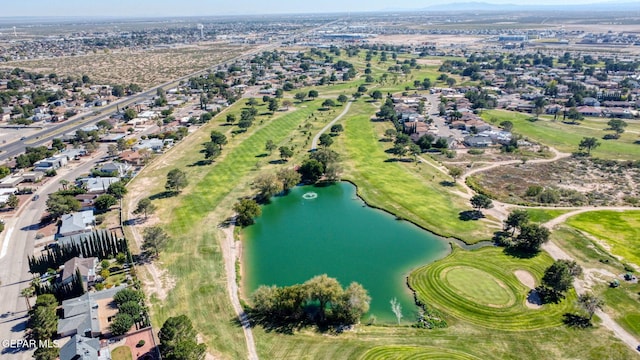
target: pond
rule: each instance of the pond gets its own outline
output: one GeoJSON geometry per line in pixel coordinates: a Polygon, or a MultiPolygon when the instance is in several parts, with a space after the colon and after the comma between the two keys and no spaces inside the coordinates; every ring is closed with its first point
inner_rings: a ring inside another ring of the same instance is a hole
{"type": "Polygon", "coordinates": [[[245,231],[244,254],[244,285],[248,295],[261,285],[290,285],[303,282],[316,275],[325,274],[337,278],[344,288],[354,281],[361,283],[368,291],[372,299],[370,312],[363,318],[365,322],[372,313],[379,322],[392,322],[396,319],[391,311],[390,300],[395,297],[402,305],[404,320],[408,322],[414,321],[418,310],[414,303],[412,294],[406,284],[406,277],[412,269],[443,257],[449,252],[449,245],[443,239],[408,222],[398,220],[393,216],[383,211],[369,207],[357,196],[355,186],[349,183],[343,182],[324,187],[303,186],[294,188],[288,195],[273,198],[271,203],[262,207],[262,216],[245,231]]]}

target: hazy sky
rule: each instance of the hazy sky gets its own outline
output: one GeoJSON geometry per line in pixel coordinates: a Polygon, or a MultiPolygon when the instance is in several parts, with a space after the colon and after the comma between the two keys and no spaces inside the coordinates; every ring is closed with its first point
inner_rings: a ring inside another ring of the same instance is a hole
{"type": "MultiPolygon", "coordinates": [[[[397,9],[405,9],[421,8],[436,4],[473,1],[497,3],[524,4],[531,5],[532,1],[512,0],[334,0],[179,0],[26,0],[1,0],[0,9],[0,17],[29,16],[183,16],[198,16],[241,14],[304,13],[321,12],[374,11],[392,8],[397,9]]],[[[596,0],[562,0],[562,4],[590,3],[596,0]]],[[[546,4],[558,4],[558,0],[538,0],[533,2],[537,5],[546,4]]]]}

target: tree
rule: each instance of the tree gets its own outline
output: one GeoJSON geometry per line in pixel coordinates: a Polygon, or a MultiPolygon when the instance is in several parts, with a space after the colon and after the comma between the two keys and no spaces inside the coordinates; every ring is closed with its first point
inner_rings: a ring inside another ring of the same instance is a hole
{"type": "MultiPolygon", "coordinates": [[[[66,146],[62,140],[61,138],[54,138],[52,141],[52,148],[57,149],[55,150],[61,151],[65,149],[66,147],[66,146]]],[[[2,177],[1,175],[0,177],[2,177]]]]}
{"type": "Polygon", "coordinates": [[[620,119],[612,119],[607,123],[611,130],[615,131],[615,133],[619,135],[623,133],[624,133],[625,129],[628,125],[626,122],[620,119]]]}
{"type": "Polygon", "coordinates": [[[118,291],[113,297],[114,301],[119,306],[125,303],[133,301],[140,303],[144,299],[144,295],[140,291],[130,288],[126,288],[118,291]]]}
{"type": "Polygon", "coordinates": [[[352,282],[343,292],[334,305],[332,304],[332,314],[335,319],[342,323],[351,324],[357,323],[364,314],[369,311],[370,303],[371,299],[366,289],[360,284],[356,282],[352,282]]]}
{"type": "Polygon", "coordinates": [[[458,177],[459,177],[462,175],[463,171],[461,168],[457,167],[452,167],[454,168],[449,169],[449,174],[453,179],[454,182],[456,182],[458,177]]]}
{"type": "Polygon", "coordinates": [[[245,227],[254,224],[254,218],[261,216],[261,209],[257,202],[252,199],[242,199],[234,205],[233,209],[237,214],[236,219],[236,223],[241,226],[245,227]]]}
{"type": "Polygon", "coordinates": [[[124,197],[127,193],[127,189],[122,181],[116,181],[118,182],[111,183],[108,188],[107,190],[107,194],[113,195],[116,199],[120,199],[124,197]]]}
{"type": "Polygon", "coordinates": [[[325,168],[322,163],[314,159],[308,159],[303,162],[298,171],[301,175],[302,180],[309,183],[315,183],[320,179],[324,172],[325,168]]]}
{"type": "Polygon", "coordinates": [[[246,101],[246,105],[250,106],[251,107],[258,105],[258,101],[254,98],[250,98],[246,101]]]}
{"type": "Polygon", "coordinates": [[[397,134],[397,130],[390,128],[388,129],[386,129],[384,133],[385,139],[388,141],[392,141],[395,137],[397,134]]]}
{"type": "Polygon", "coordinates": [[[307,96],[312,99],[314,99],[318,97],[319,95],[317,90],[311,90],[309,91],[307,96]]]}
{"type": "Polygon", "coordinates": [[[512,231],[511,235],[514,236],[516,231],[521,229],[521,228],[529,223],[529,213],[525,210],[521,210],[517,209],[512,211],[504,222],[504,226],[506,231],[512,231]]]}
{"type": "Polygon", "coordinates": [[[328,134],[325,133],[321,135],[319,139],[319,144],[324,147],[329,147],[333,142],[333,138],[328,134]]]}
{"type": "Polygon", "coordinates": [[[381,91],[379,90],[374,90],[370,95],[374,100],[378,100],[382,99],[383,95],[381,91]]]}
{"type": "Polygon", "coordinates": [[[133,318],[134,322],[138,322],[142,321],[143,307],[139,302],[135,301],[128,301],[118,306],[119,313],[122,313],[130,315],[133,318]]]}
{"type": "Polygon", "coordinates": [[[499,123],[500,127],[505,131],[510,132],[513,128],[513,123],[510,121],[506,120],[499,123]]]}
{"type": "Polygon", "coordinates": [[[10,208],[16,208],[19,204],[19,198],[14,194],[10,194],[6,203],[4,205],[10,208]]]}
{"type": "Polygon", "coordinates": [[[128,121],[133,119],[137,117],[138,114],[137,114],[136,110],[132,108],[127,108],[124,113],[124,117],[125,121],[128,121]]]}
{"type": "Polygon", "coordinates": [[[134,318],[130,315],[125,313],[119,312],[115,317],[111,323],[110,328],[111,334],[114,336],[118,336],[126,334],[130,330],[134,323],[134,318]]]}
{"type": "Polygon", "coordinates": [[[172,190],[176,192],[180,192],[180,190],[188,185],[188,181],[186,175],[186,173],[178,169],[172,169],[167,175],[167,181],[165,187],[168,190],[172,190]]]}
{"type": "Polygon", "coordinates": [[[312,301],[316,301],[320,304],[318,308],[320,313],[319,318],[320,323],[324,322],[326,318],[326,313],[327,305],[336,303],[343,291],[339,283],[336,279],[328,277],[325,273],[314,277],[304,283],[308,297],[312,301]]]}
{"type": "Polygon", "coordinates": [[[203,151],[206,159],[210,161],[218,157],[221,153],[220,146],[212,142],[207,142],[203,144],[204,148],[203,151]]]}
{"type": "Polygon", "coordinates": [[[251,119],[241,119],[238,123],[238,127],[242,129],[246,129],[252,126],[253,122],[251,119]]]}
{"type": "Polygon", "coordinates": [[[301,176],[298,172],[293,169],[280,169],[277,173],[278,180],[282,183],[282,187],[283,191],[287,192],[301,181],[301,176]]]}
{"type": "Polygon", "coordinates": [[[344,131],[343,125],[339,124],[334,124],[330,129],[331,133],[338,133],[344,131]]]}
{"type": "Polygon", "coordinates": [[[331,164],[339,161],[340,157],[338,153],[328,148],[321,148],[316,151],[310,154],[309,158],[320,162],[325,170],[331,164]]]}
{"type": "Polygon", "coordinates": [[[287,99],[285,99],[284,101],[283,99],[282,105],[286,110],[290,110],[288,109],[293,105],[292,101],[291,101],[287,99]]]}
{"type": "Polygon", "coordinates": [[[544,108],[547,104],[547,100],[543,97],[542,96],[537,98],[534,101],[534,109],[536,117],[536,121],[537,120],[539,119],[539,115],[544,111],[544,108]]]}
{"type": "Polygon", "coordinates": [[[594,313],[599,309],[602,310],[604,305],[604,301],[602,299],[590,292],[585,293],[580,295],[578,299],[578,303],[589,315],[589,321],[593,318],[594,313]]]}
{"type": "Polygon", "coordinates": [[[282,183],[281,183],[276,175],[271,173],[259,175],[254,181],[253,186],[259,191],[258,198],[263,201],[267,201],[276,194],[280,193],[283,189],[282,183]]]}
{"type": "Polygon", "coordinates": [[[166,244],[170,239],[168,235],[161,227],[157,226],[152,226],[144,229],[143,234],[143,239],[142,250],[152,250],[157,257],[159,255],[159,251],[163,249],[166,244]]]}
{"type": "Polygon", "coordinates": [[[322,106],[322,107],[326,108],[330,108],[335,107],[335,101],[331,99],[327,99],[323,101],[322,106]]]}
{"type": "Polygon", "coordinates": [[[279,104],[277,99],[273,99],[273,98],[269,100],[268,106],[268,110],[274,113],[279,109],[279,104]]]}
{"type": "Polygon", "coordinates": [[[265,150],[269,152],[270,155],[274,149],[275,150],[277,147],[273,140],[269,139],[268,139],[265,144],[265,150]]]}
{"type": "Polygon", "coordinates": [[[62,216],[62,215],[78,211],[82,208],[81,204],[74,196],[70,195],[62,195],[54,193],[49,196],[46,202],[47,210],[52,218],[56,219],[62,216]]]}
{"type": "Polygon", "coordinates": [[[487,209],[493,207],[491,199],[486,196],[482,194],[475,194],[470,200],[472,206],[478,211],[480,211],[480,209],[487,209]]]}
{"type": "Polygon", "coordinates": [[[230,124],[234,123],[236,120],[236,116],[233,114],[228,114],[226,117],[226,122],[230,124]]]}
{"type": "Polygon", "coordinates": [[[153,214],[157,208],[158,207],[154,204],[152,202],[149,198],[144,198],[139,201],[135,210],[134,209],[134,214],[138,214],[143,213],[145,217],[146,220],[149,214],[153,214]]]}
{"type": "Polygon", "coordinates": [[[101,213],[109,210],[111,206],[115,205],[118,201],[115,197],[109,194],[105,194],[98,196],[94,202],[94,205],[97,211],[101,213]]]}
{"type": "Polygon", "coordinates": [[[221,148],[222,150],[223,146],[227,144],[227,139],[226,135],[218,131],[214,130],[212,130],[210,136],[211,142],[218,146],[220,150],[221,148]]]}
{"type": "Polygon", "coordinates": [[[304,101],[307,95],[303,92],[299,92],[294,95],[294,99],[300,102],[301,104],[304,101]]]}
{"type": "Polygon", "coordinates": [[[112,87],[112,95],[117,97],[121,97],[125,95],[124,87],[121,85],[116,85],[112,87]]]}
{"type": "Polygon", "coordinates": [[[542,244],[548,241],[550,234],[549,230],[547,228],[540,226],[536,224],[527,224],[520,227],[520,233],[516,239],[517,246],[526,251],[533,252],[538,252],[542,244]]]}
{"type": "Polygon", "coordinates": [[[203,360],[206,354],[206,345],[202,344],[198,344],[196,332],[189,318],[183,314],[179,316],[168,318],[164,323],[158,335],[160,342],[160,352],[163,359],[172,360],[203,360]]]}
{"type": "Polygon", "coordinates": [[[395,297],[390,300],[391,308],[392,312],[393,312],[397,319],[398,325],[399,325],[401,320],[403,316],[402,312],[402,308],[400,304],[395,297]]]}
{"type": "Polygon", "coordinates": [[[348,101],[348,97],[346,95],[342,94],[338,96],[337,101],[341,103],[344,103],[348,101]]]}
{"type": "Polygon", "coordinates": [[[117,145],[111,144],[109,144],[107,148],[107,153],[110,157],[114,157],[118,155],[119,151],[117,145]]]}
{"type": "Polygon", "coordinates": [[[279,149],[281,159],[284,161],[285,161],[293,156],[293,150],[289,147],[285,146],[281,146],[279,149]]]}
{"type": "Polygon", "coordinates": [[[567,261],[556,260],[549,268],[547,268],[542,279],[542,283],[550,288],[558,294],[562,294],[572,287],[573,278],[567,261]]]}
{"type": "Polygon", "coordinates": [[[391,147],[391,152],[401,158],[405,156],[407,152],[407,149],[405,145],[401,143],[396,143],[392,149],[391,147]]]}
{"type": "Polygon", "coordinates": [[[600,146],[600,142],[594,137],[585,137],[580,141],[578,149],[581,151],[586,150],[588,156],[589,155],[590,155],[592,150],[600,146]]]}

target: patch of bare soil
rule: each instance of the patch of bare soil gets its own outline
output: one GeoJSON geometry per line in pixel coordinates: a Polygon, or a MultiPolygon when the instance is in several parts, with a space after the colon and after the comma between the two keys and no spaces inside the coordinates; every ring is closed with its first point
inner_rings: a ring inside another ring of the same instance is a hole
{"type": "Polygon", "coordinates": [[[222,43],[204,43],[206,44],[164,49],[143,50],[139,49],[125,49],[113,52],[100,52],[88,55],[63,57],[52,59],[21,61],[8,63],[3,66],[18,67],[33,71],[48,73],[53,72],[60,75],[71,76],[88,75],[94,83],[103,84],[125,84],[135,83],[146,89],[208,67],[220,60],[231,58],[241,52],[243,48],[222,43]]]}
{"type": "Polygon", "coordinates": [[[515,275],[522,284],[531,289],[527,297],[525,305],[529,308],[534,309],[538,309],[542,307],[542,302],[539,295],[535,289],[535,279],[532,274],[527,271],[523,270],[516,270],[514,273],[515,275]]]}
{"type": "Polygon", "coordinates": [[[494,168],[477,174],[471,179],[485,191],[500,201],[508,203],[568,206],[608,206],[631,205],[637,204],[640,199],[640,162],[620,162],[572,158],[568,158],[546,163],[526,163],[510,164],[494,168]]]}

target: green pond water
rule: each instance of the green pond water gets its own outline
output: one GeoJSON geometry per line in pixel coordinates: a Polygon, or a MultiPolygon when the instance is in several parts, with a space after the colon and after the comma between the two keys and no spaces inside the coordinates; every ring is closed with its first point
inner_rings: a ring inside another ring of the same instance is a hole
{"type": "Polygon", "coordinates": [[[449,251],[449,245],[440,238],[408,222],[396,220],[394,216],[379,210],[368,207],[356,194],[356,187],[345,182],[325,187],[304,186],[293,189],[288,195],[273,198],[271,203],[262,207],[262,215],[255,224],[246,229],[244,256],[245,272],[244,284],[250,293],[261,285],[277,285],[281,286],[304,282],[314,276],[325,273],[336,278],[345,287],[354,280],[361,283],[368,291],[372,299],[371,308],[365,319],[373,313],[381,323],[395,321],[389,302],[395,296],[402,305],[404,320],[414,322],[417,311],[412,294],[406,285],[406,277],[412,269],[443,257],[449,251]]]}

